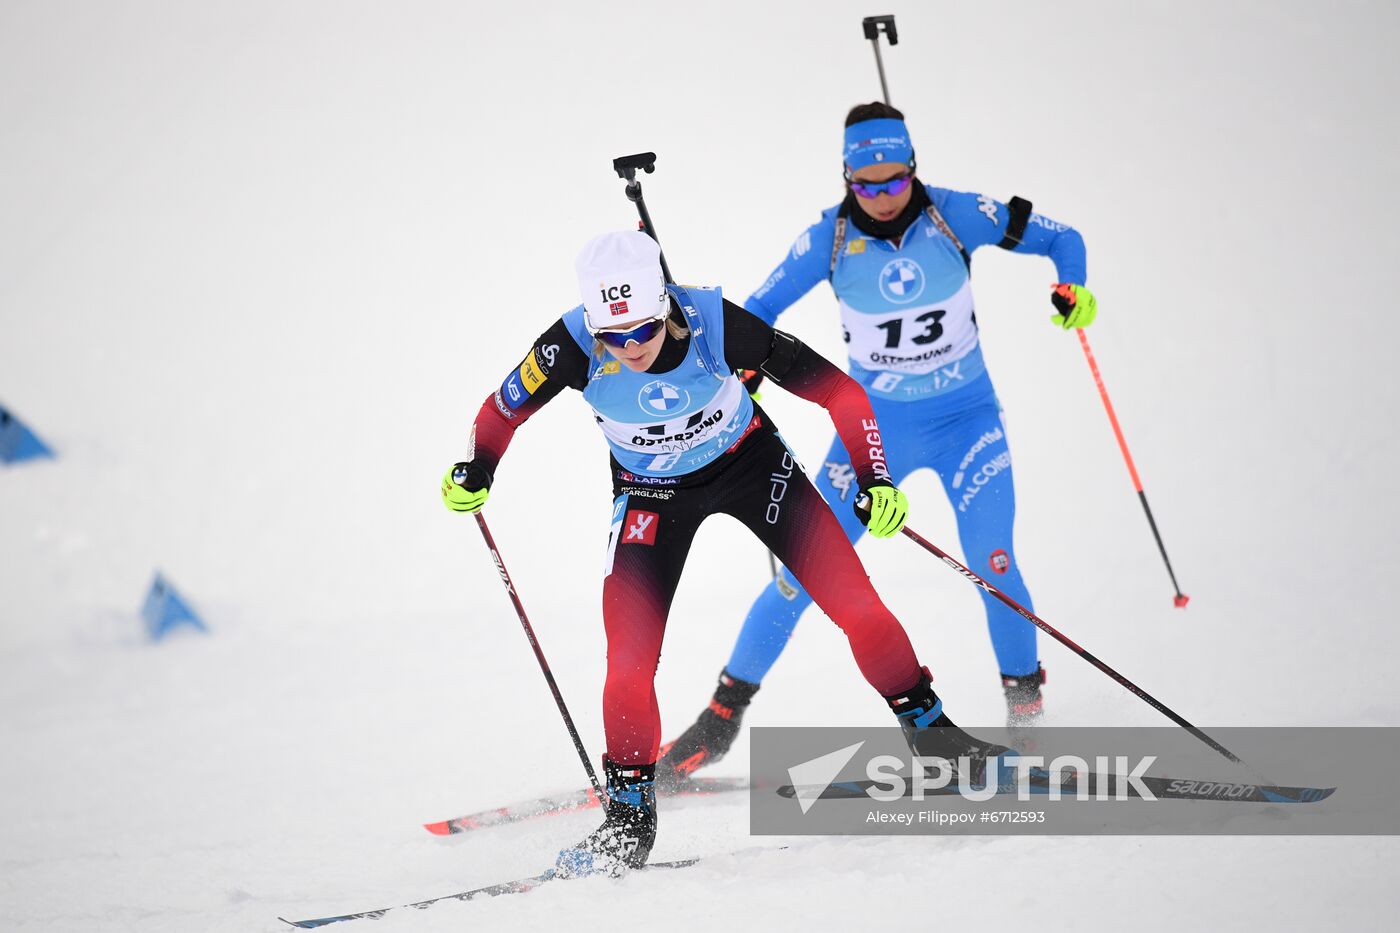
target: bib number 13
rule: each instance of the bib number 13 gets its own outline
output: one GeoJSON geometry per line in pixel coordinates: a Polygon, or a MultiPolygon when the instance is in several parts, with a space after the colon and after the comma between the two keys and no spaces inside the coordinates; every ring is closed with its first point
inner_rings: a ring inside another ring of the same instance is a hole
{"type": "MultiPolygon", "coordinates": [[[[915,325],[923,325],[922,330],[909,338],[914,345],[924,345],[934,342],[942,336],[944,329],[940,322],[946,315],[946,310],[939,309],[920,314],[912,320],[915,325]]],[[[885,348],[890,349],[897,348],[901,342],[904,318],[895,318],[875,326],[885,332],[885,348]]]]}

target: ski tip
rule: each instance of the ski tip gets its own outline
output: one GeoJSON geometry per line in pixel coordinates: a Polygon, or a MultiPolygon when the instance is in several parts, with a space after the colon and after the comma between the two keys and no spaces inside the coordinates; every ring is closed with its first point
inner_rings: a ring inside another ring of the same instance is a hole
{"type": "Polygon", "coordinates": [[[449,821],[436,822],[423,824],[424,828],[429,832],[435,835],[444,836],[452,834],[452,829],[449,821]]]}
{"type": "Polygon", "coordinates": [[[1305,787],[1303,788],[1282,788],[1274,789],[1260,788],[1262,792],[1268,801],[1279,803],[1314,803],[1329,798],[1335,791],[1336,787],[1305,787]]]}
{"type": "Polygon", "coordinates": [[[1183,594],[1178,594],[1173,598],[1173,603],[1176,608],[1185,608],[1190,600],[1190,596],[1183,594]]]}

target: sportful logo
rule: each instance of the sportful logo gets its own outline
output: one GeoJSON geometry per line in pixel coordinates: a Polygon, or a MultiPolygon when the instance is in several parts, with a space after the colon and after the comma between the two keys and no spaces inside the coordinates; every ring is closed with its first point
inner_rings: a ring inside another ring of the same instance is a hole
{"type": "Polygon", "coordinates": [[[925,276],[920,266],[914,260],[902,257],[893,260],[886,264],[880,273],[879,282],[880,291],[885,298],[895,304],[905,304],[914,300],[922,293],[925,283],[925,276]]]}
{"type": "Polygon", "coordinates": [[[1004,432],[998,427],[983,434],[968,450],[961,462],[951,484],[952,488],[957,489],[961,487],[965,472],[973,462],[977,455],[983,451],[987,446],[1004,438],[1004,432]]]}
{"type": "Polygon", "coordinates": [[[688,392],[664,381],[656,380],[645,385],[639,393],[638,402],[643,411],[664,414],[673,413],[689,406],[690,400],[688,392]]]}

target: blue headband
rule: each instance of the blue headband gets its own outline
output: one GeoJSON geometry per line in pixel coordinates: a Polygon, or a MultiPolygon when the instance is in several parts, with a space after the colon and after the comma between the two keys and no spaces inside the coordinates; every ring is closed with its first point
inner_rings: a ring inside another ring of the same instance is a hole
{"type": "Polygon", "coordinates": [[[881,118],[859,122],[845,128],[844,162],[853,171],[878,163],[894,163],[911,164],[914,153],[904,121],[890,118],[881,118]]]}

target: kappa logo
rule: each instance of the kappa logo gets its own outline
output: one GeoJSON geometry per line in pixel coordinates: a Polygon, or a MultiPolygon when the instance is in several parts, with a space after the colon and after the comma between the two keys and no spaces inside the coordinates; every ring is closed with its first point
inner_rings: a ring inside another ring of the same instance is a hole
{"type": "Polygon", "coordinates": [[[906,304],[914,300],[922,293],[925,283],[925,276],[919,264],[911,259],[902,257],[893,260],[886,264],[880,273],[879,286],[882,295],[891,302],[897,304],[906,304]]]}
{"type": "Polygon", "coordinates": [[[998,223],[997,216],[997,210],[998,206],[994,199],[986,195],[978,195],[977,199],[979,212],[983,213],[994,225],[998,223]]]}
{"type": "Polygon", "coordinates": [[[689,406],[691,400],[687,391],[664,381],[656,380],[644,385],[638,396],[638,402],[644,411],[667,414],[679,411],[689,406]]]}
{"type": "Polygon", "coordinates": [[[657,530],[656,525],[659,517],[658,513],[634,509],[627,512],[625,524],[626,531],[622,543],[644,544],[650,546],[655,544],[657,530]]]}
{"type": "Polygon", "coordinates": [[[824,464],[828,479],[834,489],[839,492],[841,501],[846,502],[856,477],[853,469],[849,463],[829,461],[824,464]]]}

